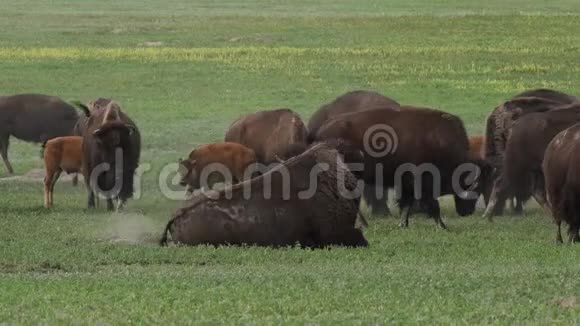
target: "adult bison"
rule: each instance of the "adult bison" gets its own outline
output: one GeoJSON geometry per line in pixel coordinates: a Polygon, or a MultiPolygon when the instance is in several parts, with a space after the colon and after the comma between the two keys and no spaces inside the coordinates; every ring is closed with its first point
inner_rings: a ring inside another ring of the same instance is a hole
{"type": "Polygon", "coordinates": [[[401,210],[401,227],[407,227],[411,208],[417,201],[436,222],[441,228],[447,228],[441,219],[438,199],[439,195],[454,194],[457,213],[462,216],[473,213],[477,199],[481,191],[479,183],[480,178],[489,172],[486,163],[478,157],[470,157],[468,138],[462,121],[454,115],[433,109],[403,106],[400,111],[378,109],[342,115],[330,121],[319,130],[316,138],[321,140],[330,139],[341,139],[364,153],[364,169],[360,175],[366,184],[376,184],[386,188],[395,188],[401,210]]]}
{"type": "MultiPolygon", "coordinates": [[[[531,113],[549,111],[565,105],[573,103],[578,98],[555,90],[541,88],[527,91],[516,95],[511,99],[501,104],[494,109],[487,118],[486,122],[484,156],[494,169],[492,178],[496,183],[502,172],[502,168],[504,155],[511,128],[514,122],[524,115],[531,113]]],[[[503,212],[504,202],[500,202],[496,207],[494,215],[499,215],[503,212]]],[[[515,212],[522,213],[522,203],[516,201],[515,212]]]]}
{"type": "Polygon", "coordinates": [[[578,168],[580,165],[580,124],[575,124],[556,135],[549,144],[545,152],[542,170],[544,174],[548,204],[557,227],[557,234],[556,241],[562,244],[561,225],[563,219],[569,226],[568,234],[570,243],[580,242],[580,172],[578,168]]]}
{"type": "Polygon", "coordinates": [[[580,105],[575,104],[551,111],[531,113],[519,119],[513,126],[507,143],[500,177],[496,179],[488,206],[483,216],[491,220],[496,210],[495,206],[502,202],[511,195],[515,196],[517,200],[523,203],[533,196],[541,206],[545,206],[544,177],[541,169],[545,151],[549,143],[558,133],[580,121],[580,105]]]}
{"type": "Polygon", "coordinates": [[[71,135],[74,127],[79,117],[76,108],[57,97],[38,94],[22,94],[10,96],[0,96],[0,154],[7,169],[10,174],[14,172],[8,158],[9,138],[13,136],[26,142],[43,143],[52,138],[71,135]]]}
{"type": "MultiPolygon", "coordinates": [[[[401,105],[394,100],[375,91],[359,90],[344,93],[332,101],[322,106],[313,114],[308,123],[309,137],[308,135],[309,142],[315,141],[316,135],[321,126],[329,120],[342,114],[357,112],[380,108],[380,109],[399,110],[401,105]]],[[[388,197],[385,191],[382,196],[377,197],[377,191],[370,185],[366,185],[363,196],[373,215],[390,215],[387,203],[388,197]]]]}
{"type": "Polygon", "coordinates": [[[259,162],[266,164],[276,162],[287,159],[292,156],[303,151],[306,147],[307,130],[303,122],[298,114],[289,109],[278,109],[265,111],[261,111],[244,116],[234,121],[227,131],[225,137],[225,142],[232,142],[241,144],[253,150],[259,162]]]}
{"type": "Polygon", "coordinates": [[[83,174],[89,191],[88,200],[88,208],[95,208],[95,195],[99,194],[107,198],[107,209],[114,210],[113,200],[116,199],[118,210],[134,193],[134,174],[139,162],[141,143],[140,133],[134,122],[124,113],[116,102],[111,101],[104,107],[92,111],[82,131],[83,139],[83,174]]]}
{"type": "Polygon", "coordinates": [[[183,208],[178,209],[166,227],[161,240],[162,246],[167,243],[169,234],[172,242],[190,245],[208,244],[213,245],[238,245],[243,244],[278,247],[299,244],[304,247],[323,247],[332,245],[355,246],[367,246],[368,243],[359,229],[355,228],[360,197],[356,192],[357,183],[355,178],[348,170],[335,149],[325,144],[316,144],[301,154],[282,163],[260,176],[239,184],[228,187],[218,192],[201,193],[189,200],[183,208]]]}

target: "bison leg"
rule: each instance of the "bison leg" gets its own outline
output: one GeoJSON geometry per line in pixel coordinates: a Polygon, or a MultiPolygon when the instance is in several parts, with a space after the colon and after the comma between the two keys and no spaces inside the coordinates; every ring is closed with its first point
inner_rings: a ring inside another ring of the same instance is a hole
{"type": "Polygon", "coordinates": [[[12,167],[8,159],[9,138],[10,135],[6,134],[7,135],[0,135],[0,154],[2,157],[5,166],[9,174],[13,174],[14,172],[12,167]]]}
{"type": "Polygon", "coordinates": [[[389,190],[385,189],[383,198],[377,198],[376,189],[379,186],[365,185],[363,192],[363,196],[367,204],[371,210],[371,214],[374,216],[390,216],[391,214],[387,203],[388,199],[388,191],[389,190]]]}
{"type": "Polygon", "coordinates": [[[493,222],[493,217],[497,215],[501,215],[503,213],[503,209],[505,205],[505,197],[500,195],[498,191],[498,187],[494,185],[493,189],[490,196],[489,202],[483,215],[483,218],[487,218],[491,222],[493,222]]]}
{"type": "Polygon", "coordinates": [[[78,184],[78,173],[75,173],[72,179],[72,182],[73,186],[77,186],[78,184]]]}
{"type": "Polygon", "coordinates": [[[563,242],[561,231],[561,220],[557,220],[559,221],[556,221],[557,230],[556,241],[557,244],[562,244],[563,242]]]}
{"type": "Polygon", "coordinates": [[[122,199],[118,199],[116,205],[115,209],[117,212],[121,212],[123,209],[126,202],[126,200],[122,199]]]}
{"type": "Polygon", "coordinates": [[[110,198],[109,198],[106,200],[107,204],[107,210],[110,211],[114,211],[115,207],[114,208],[113,200],[110,198]]]}
{"type": "Polygon", "coordinates": [[[440,207],[437,199],[430,198],[424,201],[424,206],[426,209],[429,216],[434,218],[435,221],[438,227],[442,229],[447,230],[447,226],[444,223],[441,218],[440,211],[440,207]]]}
{"type": "Polygon", "coordinates": [[[569,228],[568,233],[569,231],[569,240],[570,244],[576,243],[580,243],[580,239],[579,230],[580,229],[578,225],[571,225],[569,228]]]}
{"type": "Polygon", "coordinates": [[[400,201],[399,199],[399,204],[401,211],[400,215],[401,214],[399,226],[403,228],[407,228],[409,226],[409,222],[410,210],[413,205],[414,201],[415,200],[411,198],[410,200],[406,199],[406,200],[401,199],[400,201]]]}
{"type": "Polygon", "coordinates": [[[88,192],[88,203],[87,205],[89,209],[95,208],[95,194],[93,190],[89,187],[88,192]]]}
{"type": "Polygon", "coordinates": [[[523,200],[516,198],[512,199],[515,201],[515,205],[513,208],[513,214],[516,215],[522,215],[523,213],[523,200]]]}

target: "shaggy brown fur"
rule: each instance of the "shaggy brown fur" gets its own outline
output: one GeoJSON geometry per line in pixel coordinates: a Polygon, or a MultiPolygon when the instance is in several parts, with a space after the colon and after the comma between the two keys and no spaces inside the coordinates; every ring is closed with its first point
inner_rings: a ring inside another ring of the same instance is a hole
{"type": "MultiPolygon", "coordinates": [[[[322,106],[313,114],[308,123],[309,136],[308,137],[309,142],[313,142],[319,129],[329,120],[342,114],[357,112],[379,108],[383,109],[396,110],[400,110],[400,104],[394,100],[377,92],[362,90],[356,90],[344,94],[338,97],[331,102],[322,106]]],[[[373,215],[391,215],[387,203],[388,199],[387,192],[384,192],[384,196],[377,197],[375,189],[372,185],[366,185],[363,196],[371,210],[373,215]]]]}
{"type": "MultiPolygon", "coordinates": [[[[494,168],[494,172],[492,177],[493,183],[497,183],[502,171],[503,161],[508,139],[514,122],[521,117],[527,114],[537,112],[544,112],[555,109],[564,105],[570,104],[577,100],[575,97],[569,95],[555,90],[547,89],[534,89],[519,94],[498,106],[491,112],[486,121],[486,127],[484,157],[494,168]]],[[[496,205],[495,215],[501,215],[506,204],[503,202],[496,205]]],[[[518,214],[522,212],[522,203],[517,201],[514,212],[518,214]]]]}
{"type": "Polygon", "coordinates": [[[508,196],[513,195],[519,202],[525,202],[533,195],[540,205],[545,205],[544,184],[544,179],[541,169],[545,149],[556,134],[580,121],[580,105],[573,105],[553,111],[531,113],[519,119],[512,129],[507,144],[500,177],[495,182],[490,201],[485,213],[486,218],[492,219],[497,204],[503,202],[508,196]]]}
{"type": "Polygon", "coordinates": [[[257,162],[256,156],[254,151],[240,144],[228,142],[220,142],[211,144],[203,145],[191,151],[187,159],[179,161],[180,167],[180,173],[182,177],[180,184],[187,187],[189,192],[202,187],[201,181],[207,181],[207,186],[211,189],[214,183],[228,181],[235,183],[242,181],[247,177],[251,177],[251,175],[246,175],[249,166],[257,162]],[[212,169],[211,165],[219,164],[228,171],[231,176],[231,180],[217,171],[208,176],[208,180],[199,180],[203,173],[204,169],[212,169]]]}
{"type": "Polygon", "coordinates": [[[206,244],[215,245],[234,245],[245,244],[274,247],[300,245],[304,247],[323,247],[333,245],[358,246],[367,246],[368,244],[361,231],[355,228],[358,212],[359,195],[351,198],[344,197],[340,185],[348,192],[356,188],[356,180],[339,158],[338,152],[325,144],[319,144],[312,147],[302,154],[280,164],[263,175],[246,182],[231,186],[219,192],[202,193],[189,200],[183,208],[179,209],[168,223],[161,240],[162,245],[166,244],[169,234],[172,242],[190,245],[206,244]],[[310,172],[318,163],[329,165],[329,170],[320,172],[315,180],[310,180],[310,172]],[[313,193],[308,196],[303,192],[315,186],[313,193]],[[265,196],[270,189],[270,196],[265,196]]]}
{"type": "Polygon", "coordinates": [[[95,196],[98,192],[107,198],[107,209],[113,210],[113,199],[117,200],[117,208],[121,208],[127,199],[132,197],[134,189],[133,179],[135,171],[138,166],[141,147],[141,140],[139,131],[133,121],[124,113],[116,102],[112,101],[103,109],[94,110],[91,114],[82,130],[83,140],[83,174],[89,191],[88,202],[88,208],[95,207],[95,196]],[[108,169],[97,174],[98,169],[105,167],[104,163],[108,165],[108,169]]]}
{"type": "Polygon", "coordinates": [[[226,133],[225,138],[225,142],[232,142],[241,144],[255,151],[255,153],[259,162],[267,164],[281,160],[285,160],[303,151],[307,146],[306,142],[307,132],[305,125],[298,114],[289,109],[277,109],[269,111],[262,111],[250,114],[240,118],[231,125],[226,133]]]}
{"type": "MultiPolygon", "coordinates": [[[[456,169],[464,163],[472,163],[480,167],[481,173],[487,173],[489,169],[483,160],[477,157],[470,157],[468,139],[462,121],[454,115],[433,109],[403,106],[400,111],[378,109],[344,115],[331,120],[320,129],[316,138],[320,140],[333,139],[343,139],[365,153],[364,171],[362,177],[367,184],[379,183],[386,188],[393,188],[397,179],[397,171],[410,163],[416,166],[427,163],[436,168],[441,176],[441,189],[436,189],[441,195],[450,194],[455,195],[456,211],[463,216],[474,212],[476,199],[467,199],[460,197],[464,194],[453,193],[452,184],[452,176],[456,169]],[[364,139],[370,129],[377,126],[389,126],[395,134],[385,141],[395,145],[391,151],[379,157],[376,153],[369,153],[369,139],[364,139]],[[383,179],[379,178],[376,173],[377,166],[382,167],[383,179]]],[[[402,209],[401,226],[408,227],[409,210],[417,200],[440,227],[447,228],[441,219],[438,201],[433,189],[433,179],[428,172],[420,176],[421,190],[420,198],[415,198],[414,178],[411,172],[402,175],[401,189],[397,189],[400,197],[398,206],[402,209]]],[[[472,188],[480,193],[478,180],[472,183],[472,188]]]]}
{"type": "Polygon", "coordinates": [[[546,149],[543,164],[543,172],[545,177],[546,189],[548,204],[557,227],[556,241],[562,244],[561,226],[561,222],[564,221],[569,225],[568,233],[570,242],[580,242],[580,172],[578,168],[580,165],[580,124],[576,124],[555,136],[546,149]]]}

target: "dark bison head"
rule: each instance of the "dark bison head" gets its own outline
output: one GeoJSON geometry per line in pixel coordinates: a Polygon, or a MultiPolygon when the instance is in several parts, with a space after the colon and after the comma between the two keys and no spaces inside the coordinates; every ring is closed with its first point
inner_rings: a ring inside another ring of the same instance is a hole
{"type": "Polygon", "coordinates": [[[93,135],[97,144],[101,149],[110,150],[121,147],[128,142],[128,138],[132,135],[135,130],[134,126],[119,121],[104,123],[101,127],[93,131],[92,135],[93,135]]]}
{"type": "Polygon", "coordinates": [[[487,161],[480,159],[472,159],[464,166],[464,173],[458,174],[459,178],[459,189],[453,189],[456,212],[461,216],[465,216],[473,214],[475,210],[477,201],[487,185],[486,183],[493,172],[493,168],[487,161]]]}

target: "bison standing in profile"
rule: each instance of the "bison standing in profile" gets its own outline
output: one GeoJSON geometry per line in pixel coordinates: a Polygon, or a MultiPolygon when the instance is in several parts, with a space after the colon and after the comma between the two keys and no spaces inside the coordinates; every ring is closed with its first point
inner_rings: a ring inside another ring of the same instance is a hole
{"type": "Polygon", "coordinates": [[[0,154],[7,169],[10,174],[14,172],[8,158],[9,137],[13,136],[26,142],[43,143],[52,138],[71,135],[74,127],[79,117],[76,108],[57,97],[38,94],[21,94],[10,96],[0,96],[0,154]]]}
{"type": "Polygon", "coordinates": [[[551,111],[531,113],[519,119],[513,126],[506,148],[500,177],[495,181],[489,203],[483,216],[491,220],[498,204],[503,202],[510,196],[515,196],[517,200],[523,203],[533,196],[540,205],[544,206],[546,202],[544,188],[544,177],[542,171],[542,164],[546,148],[552,139],[560,132],[580,121],[580,105],[575,104],[551,111]]]}
{"type": "MultiPolygon", "coordinates": [[[[484,156],[494,169],[492,178],[494,182],[499,182],[498,179],[502,173],[502,169],[505,151],[512,126],[518,119],[530,113],[539,112],[546,112],[577,101],[576,97],[555,90],[547,89],[533,89],[519,94],[498,106],[491,112],[486,121],[484,156]]],[[[493,214],[498,215],[502,214],[505,203],[501,202],[496,205],[493,214]]],[[[515,212],[519,214],[522,213],[522,203],[516,200],[515,212]]]]}
{"type": "Polygon", "coordinates": [[[580,169],[580,124],[576,124],[565,130],[554,137],[546,149],[543,164],[543,173],[545,177],[546,190],[548,203],[557,227],[557,234],[556,241],[562,244],[561,226],[561,222],[565,221],[569,226],[568,234],[570,243],[580,242],[580,169]]]}
{"type": "Polygon", "coordinates": [[[282,163],[260,176],[216,192],[201,193],[188,200],[183,208],[178,209],[167,225],[161,240],[162,245],[167,244],[169,235],[172,242],[190,245],[208,244],[213,245],[239,245],[243,244],[274,247],[299,245],[313,248],[333,245],[354,246],[367,246],[368,244],[361,231],[354,226],[359,215],[358,206],[361,196],[356,192],[357,181],[344,164],[336,150],[325,144],[316,144],[301,154],[282,163]]]}
{"type": "Polygon", "coordinates": [[[378,109],[342,115],[331,120],[319,130],[316,138],[320,140],[340,139],[351,144],[364,155],[364,168],[360,175],[366,184],[376,184],[385,188],[395,188],[399,197],[398,201],[401,212],[401,227],[407,227],[411,208],[418,202],[427,213],[442,228],[447,228],[441,219],[438,196],[449,194],[454,195],[457,214],[462,216],[472,214],[481,191],[480,180],[490,171],[486,163],[478,157],[472,157],[469,152],[469,142],[463,123],[459,118],[448,113],[432,109],[403,106],[400,111],[378,109]]]}
{"type": "MultiPolygon", "coordinates": [[[[343,94],[332,101],[322,106],[313,114],[308,123],[309,137],[308,135],[309,142],[315,141],[318,130],[329,120],[340,115],[350,113],[376,109],[400,110],[400,104],[394,100],[375,91],[357,90],[343,94]]],[[[364,198],[371,210],[373,215],[391,215],[387,203],[388,197],[386,191],[383,196],[377,198],[375,189],[371,185],[367,185],[363,194],[364,198]]]]}
{"type": "Polygon", "coordinates": [[[225,137],[225,142],[232,142],[241,144],[253,150],[259,162],[266,164],[272,163],[287,159],[302,152],[307,146],[307,130],[303,122],[298,114],[289,109],[275,109],[275,110],[255,112],[242,117],[233,122],[227,131],[225,137]]]}
{"type": "Polygon", "coordinates": [[[132,197],[134,190],[134,175],[139,163],[141,144],[140,132],[134,122],[124,113],[116,102],[111,101],[104,107],[92,111],[82,131],[83,139],[83,175],[89,191],[88,200],[88,208],[95,208],[95,195],[99,194],[107,198],[107,209],[114,210],[113,199],[117,200],[117,209],[121,208],[128,198],[132,197]]]}

